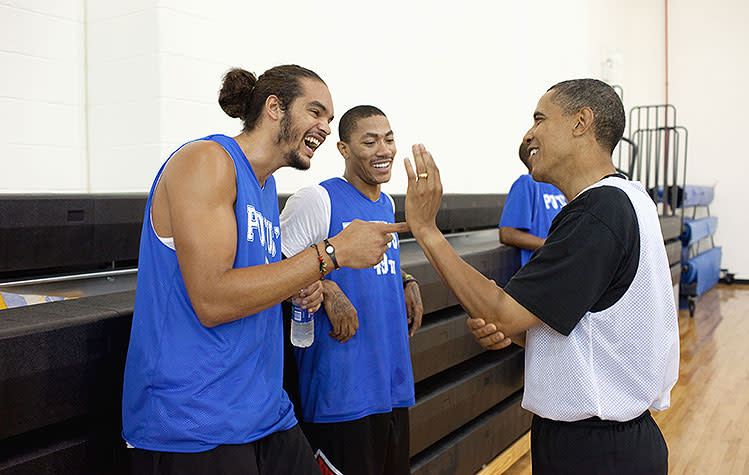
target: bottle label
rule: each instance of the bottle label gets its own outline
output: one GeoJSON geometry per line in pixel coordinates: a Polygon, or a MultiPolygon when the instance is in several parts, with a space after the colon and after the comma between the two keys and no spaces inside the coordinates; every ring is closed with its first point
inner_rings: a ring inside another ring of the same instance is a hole
{"type": "Polygon", "coordinates": [[[304,323],[312,321],[314,317],[314,313],[311,313],[306,310],[301,308],[297,306],[293,306],[292,315],[292,320],[299,323],[304,323]]]}

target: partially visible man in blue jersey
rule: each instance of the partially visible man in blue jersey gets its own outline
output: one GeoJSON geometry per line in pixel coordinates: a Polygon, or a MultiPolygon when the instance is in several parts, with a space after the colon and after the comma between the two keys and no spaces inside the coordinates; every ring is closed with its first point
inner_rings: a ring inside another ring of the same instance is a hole
{"type": "Polygon", "coordinates": [[[533,181],[529,160],[528,144],[524,141],[519,148],[519,158],[526,167],[529,173],[520,176],[513,184],[507,196],[502,212],[499,224],[499,239],[501,243],[520,248],[521,252],[521,266],[528,262],[534,250],[543,246],[553,219],[567,202],[563,194],[553,184],[533,181]]]}
{"type": "Polygon", "coordinates": [[[314,310],[322,301],[321,277],[336,267],[368,268],[381,261],[394,232],[406,230],[404,225],[356,221],[330,240],[330,254],[321,251],[321,242],[282,262],[277,194],[272,172],[284,166],[308,169],[314,153],[329,134],[334,109],[328,88],[316,73],[295,65],[273,67],[259,77],[238,68],[226,73],[218,101],[228,116],[243,119],[244,129],[238,136],[212,135],[185,144],[173,153],[158,173],[148,197],[141,239],[136,297],[123,389],[123,437],[131,449],[133,473],[242,473],[247,474],[320,473],[310,448],[298,426],[291,403],[282,388],[283,330],[280,302],[299,293],[305,306],[314,310]]]}
{"type": "MultiPolygon", "coordinates": [[[[324,306],[315,317],[315,341],[309,348],[295,348],[303,427],[324,473],[388,475],[409,473],[409,430],[408,407],[414,405],[414,386],[408,339],[421,325],[423,309],[418,285],[413,278],[401,270],[398,239],[395,235],[390,247],[379,264],[367,269],[341,269],[329,274],[324,284],[324,306]]],[[[338,148],[346,163],[343,178],[331,178],[317,185],[302,189],[289,198],[281,215],[282,245],[284,255],[293,256],[317,242],[341,232],[355,219],[386,223],[394,223],[394,202],[390,196],[381,191],[381,185],[389,181],[396,152],[394,134],[384,113],[374,106],[357,106],[346,112],[340,120],[338,148]]]]}

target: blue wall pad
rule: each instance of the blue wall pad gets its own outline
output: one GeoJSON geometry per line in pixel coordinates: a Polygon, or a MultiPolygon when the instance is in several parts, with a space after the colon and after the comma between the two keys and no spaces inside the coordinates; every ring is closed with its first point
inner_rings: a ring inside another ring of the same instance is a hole
{"type": "Polygon", "coordinates": [[[683,263],[681,281],[682,285],[695,283],[693,294],[691,295],[700,296],[719,282],[722,253],[721,247],[715,247],[683,263]]]}
{"type": "MultiPolygon", "coordinates": [[[[679,186],[673,185],[668,188],[672,189],[676,188],[676,206],[680,208],[683,207],[707,206],[714,200],[714,187],[693,185],[679,186]]],[[[661,186],[648,190],[655,201],[660,202],[664,200],[663,191],[665,189],[661,186]]],[[[670,202],[671,196],[666,200],[670,202]]]]}
{"type": "Polygon", "coordinates": [[[718,217],[713,216],[695,219],[684,218],[684,231],[680,237],[683,246],[688,247],[698,242],[703,239],[713,235],[716,232],[718,224],[718,217]]]}
{"type": "Polygon", "coordinates": [[[714,200],[714,187],[708,186],[687,185],[684,187],[683,200],[681,204],[682,207],[707,206],[714,200]]]}

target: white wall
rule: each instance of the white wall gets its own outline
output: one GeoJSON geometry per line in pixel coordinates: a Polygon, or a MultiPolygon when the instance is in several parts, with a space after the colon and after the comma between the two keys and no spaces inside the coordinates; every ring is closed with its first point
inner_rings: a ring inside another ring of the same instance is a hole
{"type": "MultiPolygon", "coordinates": [[[[338,117],[355,104],[370,103],[383,108],[394,127],[401,157],[409,155],[412,142],[423,142],[432,150],[442,170],[446,192],[506,192],[517,175],[525,171],[515,154],[537,100],[551,84],[574,77],[598,77],[623,86],[625,107],[665,102],[665,3],[648,0],[583,0],[572,5],[548,0],[479,2],[385,1],[363,4],[341,0],[315,4],[306,1],[250,2],[231,0],[134,0],[126,3],[109,0],[0,0],[0,65],[5,73],[0,81],[0,192],[60,191],[122,192],[147,190],[157,169],[172,150],[187,140],[215,132],[238,134],[242,124],[225,116],[216,101],[222,73],[234,65],[259,73],[276,64],[297,63],[317,71],[330,86],[338,117]]],[[[724,246],[726,265],[749,277],[749,254],[743,251],[739,240],[749,227],[738,213],[739,180],[747,166],[718,131],[737,123],[714,111],[741,111],[747,100],[741,85],[746,84],[747,6],[745,0],[724,0],[710,6],[714,19],[697,0],[671,0],[671,100],[679,109],[679,122],[690,129],[690,179],[719,186],[714,212],[722,217],[719,239],[724,246]],[[707,84],[716,88],[705,94],[707,84]]],[[[311,171],[280,170],[276,175],[279,192],[287,192],[342,172],[334,135],[316,154],[311,171]]],[[[386,191],[396,193],[405,191],[405,175],[399,164],[386,191]]]]}
{"type": "Polygon", "coordinates": [[[84,191],[87,183],[85,128],[85,107],[83,0],[28,0],[22,1],[0,0],[0,192],[61,191],[84,191]]]}
{"type": "Polygon", "coordinates": [[[156,0],[143,0],[120,2],[109,0],[90,0],[86,2],[87,27],[88,135],[90,159],[90,190],[96,192],[147,191],[155,171],[151,162],[161,154],[159,67],[158,47],[160,42],[158,25],[159,13],[156,0]]]}
{"type": "Polygon", "coordinates": [[[687,178],[690,183],[716,186],[716,197],[710,211],[720,219],[715,243],[723,246],[723,265],[742,279],[749,279],[749,254],[745,245],[749,232],[749,219],[746,212],[747,196],[744,192],[749,176],[749,161],[746,157],[744,140],[746,125],[745,114],[749,109],[749,61],[747,53],[749,46],[749,3],[745,0],[723,0],[711,3],[707,15],[704,3],[694,0],[670,0],[672,7],[669,20],[670,38],[670,101],[678,106],[678,121],[689,129],[688,169],[687,178]]]}

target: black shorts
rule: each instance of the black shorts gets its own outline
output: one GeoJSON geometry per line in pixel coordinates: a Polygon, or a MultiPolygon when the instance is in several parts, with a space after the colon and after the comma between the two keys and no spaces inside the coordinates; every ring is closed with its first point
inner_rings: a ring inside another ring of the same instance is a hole
{"type": "Polygon", "coordinates": [[[531,430],[531,444],[532,466],[534,475],[552,474],[636,474],[640,475],[651,474],[667,475],[668,471],[668,450],[661,432],[648,410],[647,411],[640,416],[627,422],[607,421],[594,418],[572,422],[563,422],[550,420],[534,415],[531,430]]]}
{"type": "Polygon", "coordinates": [[[368,475],[405,475],[410,473],[409,456],[409,417],[407,408],[395,408],[392,412],[370,415],[354,421],[331,423],[303,423],[302,427],[312,447],[323,474],[368,475]]]}
{"type": "Polygon", "coordinates": [[[183,453],[148,451],[135,448],[127,450],[131,453],[131,470],[134,475],[181,474],[190,475],[219,474],[268,475],[287,474],[320,475],[320,471],[309,445],[298,425],[286,431],[277,432],[250,443],[234,445],[222,445],[207,451],[196,453],[183,453]]]}

